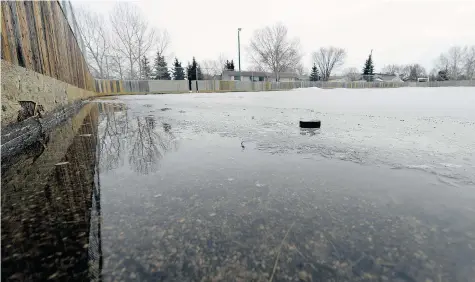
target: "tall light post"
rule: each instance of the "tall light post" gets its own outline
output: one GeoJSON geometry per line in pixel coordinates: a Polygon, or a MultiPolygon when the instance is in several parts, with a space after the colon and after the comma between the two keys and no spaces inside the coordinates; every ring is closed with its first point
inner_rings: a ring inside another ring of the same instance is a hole
{"type": "Polygon", "coordinates": [[[240,52],[240,34],[241,28],[238,28],[238,62],[240,77],[241,75],[241,67],[240,52]]]}

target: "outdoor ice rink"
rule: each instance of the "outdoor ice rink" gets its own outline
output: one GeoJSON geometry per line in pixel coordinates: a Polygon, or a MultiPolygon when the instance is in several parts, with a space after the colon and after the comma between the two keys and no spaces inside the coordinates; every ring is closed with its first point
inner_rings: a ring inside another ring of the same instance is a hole
{"type": "MultiPolygon", "coordinates": [[[[272,92],[123,96],[93,101],[93,106],[98,108],[96,146],[96,186],[100,188],[100,212],[90,222],[99,222],[100,238],[89,238],[101,247],[87,245],[89,266],[74,271],[81,277],[93,269],[106,281],[130,280],[143,281],[331,281],[473,281],[475,274],[475,88],[406,88],[388,89],[304,89],[272,92]],[[313,118],[323,121],[320,130],[300,130],[298,120],[313,118]],[[94,259],[99,251],[103,258],[99,265],[94,259]]],[[[56,274],[56,278],[67,277],[67,270],[56,274]]]]}

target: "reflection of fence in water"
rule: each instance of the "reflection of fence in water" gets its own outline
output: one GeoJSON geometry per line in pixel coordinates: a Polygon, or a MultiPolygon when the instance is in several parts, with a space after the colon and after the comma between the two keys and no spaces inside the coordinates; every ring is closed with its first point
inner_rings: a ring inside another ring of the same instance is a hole
{"type": "Polygon", "coordinates": [[[85,133],[78,135],[87,140],[90,139],[90,142],[84,142],[85,146],[82,148],[84,152],[88,152],[94,161],[94,165],[89,165],[93,179],[93,184],[91,188],[90,194],[88,194],[90,202],[89,215],[87,257],[88,255],[88,278],[92,281],[101,281],[102,275],[103,258],[102,249],[101,226],[101,199],[100,180],[99,155],[97,154],[98,130],[98,119],[99,111],[98,107],[93,107],[83,125],[81,133],[83,129],[85,133]]]}
{"type": "Polygon", "coordinates": [[[84,197],[83,201],[88,203],[84,210],[87,210],[85,222],[88,229],[87,236],[87,257],[88,279],[94,281],[100,281],[102,273],[102,264],[103,260],[102,253],[101,223],[100,188],[99,171],[97,149],[97,121],[98,115],[97,108],[93,108],[84,122],[78,133],[79,141],[75,151],[79,154],[86,156],[88,162],[80,161],[76,161],[77,165],[83,165],[88,172],[83,181],[84,184],[89,186],[89,191],[82,195],[84,197]]]}
{"type": "MultiPolygon", "coordinates": [[[[95,182],[95,186],[93,189],[92,197],[91,214],[89,230],[89,243],[88,250],[89,272],[90,280],[97,281],[101,280],[101,276],[103,260],[102,255],[101,220],[100,192],[99,173],[96,173],[95,182]]],[[[97,165],[95,169],[98,169],[97,165]]]]}
{"type": "MultiPolygon", "coordinates": [[[[2,249],[2,276],[7,281],[12,274],[18,278],[18,273],[22,273],[21,280],[45,281],[53,274],[59,280],[71,279],[81,281],[87,281],[89,276],[88,270],[91,256],[86,248],[91,240],[95,241],[95,257],[100,258],[100,239],[90,227],[92,198],[96,187],[94,182],[96,162],[97,110],[89,104],[82,109],[78,115],[49,132],[51,139],[39,154],[31,154],[28,150],[11,164],[9,169],[2,172],[2,243],[7,242],[2,249]]],[[[101,267],[96,267],[98,274],[101,267]]]]}

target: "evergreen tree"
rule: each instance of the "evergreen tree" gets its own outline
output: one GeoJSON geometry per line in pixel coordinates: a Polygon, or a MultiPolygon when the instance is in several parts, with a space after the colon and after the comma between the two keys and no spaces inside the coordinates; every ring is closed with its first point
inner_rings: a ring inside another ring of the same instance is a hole
{"type": "Polygon", "coordinates": [[[317,68],[315,64],[314,64],[312,68],[312,69],[310,77],[310,81],[316,81],[320,80],[319,73],[317,68]]]}
{"type": "Polygon", "coordinates": [[[230,68],[233,72],[235,69],[234,63],[233,60],[231,60],[230,67],[230,68]]]}
{"type": "Polygon", "coordinates": [[[175,58],[173,74],[174,79],[177,80],[183,80],[185,79],[185,75],[184,70],[181,64],[181,62],[179,62],[177,58],[175,58]]]}
{"type": "Polygon", "coordinates": [[[201,71],[201,69],[198,63],[196,61],[194,56],[193,58],[192,63],[187,65],[187,74],[188,80],[203,80],[203,75],[201,71]]]}
{"type": "Polygon", "coordinates": [[[154,60],[154,64],[153,66],[154,70],[153,75],[153,79],[158,80],[170,80],[171,78],[170,74],[168,70],[167,63],[163,55],[162,57],[158,51],[157,54],[154,60]]]}
{"type": "Polygon", "coordinates": [[[444,70],[440,70],[437,75],[436,78],[439,81],[444,81],[449,80],[448,76],[447,75],[447,71],[444,70]]]}
{"type": "Polygon", "coordinates": [[[143,55],[141,62],[141,67],[142,65],[141,72],[141,78],[147,80],[151,78],[151,72],[150,63],[148,59],[144,56],[143,55]]]}
{"type": "Polygon", "coordinates": [[[374,69],[374,67],[372,57],[372,51],[365,63],[363,70],[363,77],[368,81],[373,81],[374,69]]]}

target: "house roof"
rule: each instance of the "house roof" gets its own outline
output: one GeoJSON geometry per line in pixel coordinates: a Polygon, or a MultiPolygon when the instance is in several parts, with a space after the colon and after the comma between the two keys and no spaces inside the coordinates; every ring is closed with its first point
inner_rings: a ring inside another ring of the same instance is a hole
{"type": "MultiPolygon", "coordinates": [[[[223,75],[234,76],[250,76],[263,77],[267,77],[276,78],[275,73],[266,72],[254,71],[240,71],[242,72],[236,71],[231,71],[225,70],[224,72],[223,70],[223,75]]],[[[279,73],[279,77],[282,78],[299,78],[298,74],[289,72],[281,72],[283,73],[279,73]]]]}
{"type": "Polygon", "coordinates": [[[381,78],[381,79],[386,81],[391,80],[397,77],[396,75],[386,74],[378,73],[374,73],[375,77],[377,77],[381,78]]]}

